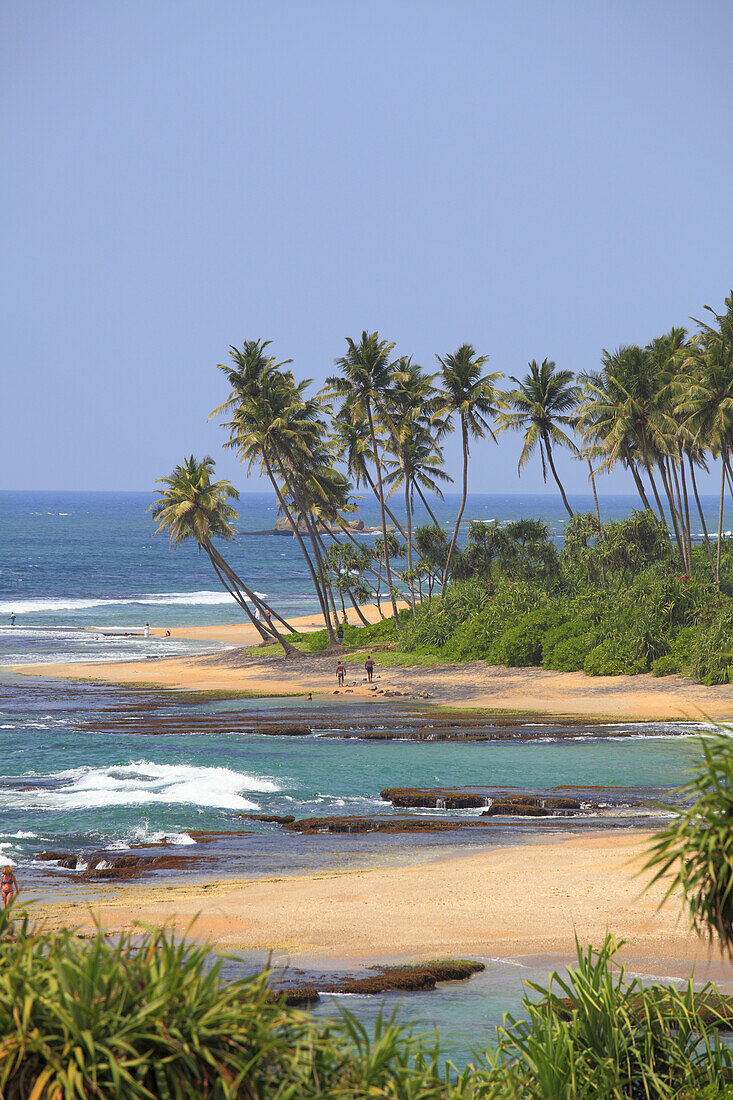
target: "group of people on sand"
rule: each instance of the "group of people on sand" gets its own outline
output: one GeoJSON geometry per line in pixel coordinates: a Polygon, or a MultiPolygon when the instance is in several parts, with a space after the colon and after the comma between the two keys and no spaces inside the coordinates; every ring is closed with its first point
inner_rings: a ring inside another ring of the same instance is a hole
{"type": "MultiPolygon", "coordinates": [[[[337,683],[339,687],[343,687],[345,679],[346,667],[343,661],[340,659],[336,667],[337,679],[337,683]]],[[[366,659],[364,667],[367,674],[367,679],[369,683],[373,683],[373,679],[375,664],[370,654],[366,659]]]]}

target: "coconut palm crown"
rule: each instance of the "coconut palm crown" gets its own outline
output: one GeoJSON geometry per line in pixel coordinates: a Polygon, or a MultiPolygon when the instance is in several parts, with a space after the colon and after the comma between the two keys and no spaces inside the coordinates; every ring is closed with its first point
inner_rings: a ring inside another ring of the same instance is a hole
{"type": "Polygon", "coordinates": [[[535,449],[539,448],[544,478],[546,482],[548,463],[569,516],[573,514],[554,464],[552,445],[564,446],[577,453],[576,445],[564,429],[573,425],[572,412],[578,402],[578,389],[570,370],[558,370],[554,361],[545,358],[540,365],[534,359],[528,364],[529,372],[521,379],[511,376],[517,387],[506,394],[505,399],[508,409],[498,414],[497,423],[500,430],[524,431],[524,442],[518,464],[519,472],[527,464],[535,449]]]}

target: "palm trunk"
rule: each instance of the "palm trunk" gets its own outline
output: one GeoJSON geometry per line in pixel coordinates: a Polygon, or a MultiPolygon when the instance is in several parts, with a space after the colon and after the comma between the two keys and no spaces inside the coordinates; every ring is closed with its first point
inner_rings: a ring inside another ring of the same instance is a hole
{"type": "Polygon", "coordinates": [[[720,591],[721,548],[722,540],[723,514],[724,502],[726,468],[725,453],[721,451],[722,472],[719,504],[718,533],[716,553],[716,560],[715,581],[717,591],[720,591]]]}
{"type": "Polygon", "coordinates": [[[648,467],[647,470],[659,513],[659,517],[664,524],[668,526],[665,512],[663,506],[656,484],[651,467],[648,467]]]}
{"type": "Polygon", "coordinates": [[[459,530],[461,520],[465,507],[467,496],[468,447],[468,436],[465,418],[462,414],[461,419],[463,460],[462,473],[462,498],[451,541],[446,561],[441,588],[441,598],[444,597],[450,571],[450,567],[459,530]]]}
{"type": "Polygon", "coordinates": [[[703,530],[706,549],[711,569],[711,573],[715,576],[715,569],[709,535],[699,497],[694,469],[694,464],[690,452],[687,454],[694,494],[703,530]]]}
{"type": "MultiPolygon", "coordinates": [[[[385,501],[384,504],[384,510],[404,539],[406,537],[405,530],[399,521],[395,516],[385,501]]],[[[368,483],[374,495],[379,502],[379,494],[377,488],[366,470],[364,472],[368,483]]]]}
{"type": "Polygon", "coordinates": [[[686,572],[690,573],[692,568],[691,561],[689,539],[689,512],[687,515],[687,521],[686,523],[682,494],[676,464],[670,457],[666,461],[668,465],[668,477],[671,472],[670,482],[674,481],[674,488],[676,503],[678,521],[685,551],[684,556],[686,568],[686,572]]]}
{"type": "Polygon", "coordinates": [[[289,522],[294,535],[298,543],[309,570],[324,618],[325,623],[329,622],[327,605],[314,568],[297,525],[285,501],[277,481],[270,466],[267,454],[263,451],[262,457],[266,472],[274,488],[279,505],[289,522]]]}
{"type": "Polygon", "coordinates": [[[544,440],[548,461],[554,478],[561,494],[562,500],[571,518],[574,514],[567,500],[565,492],[556,470],[553,459],[549,435],[545,432],[544,440]]]}
{"type": "Polygon", "coordinates": [[[364,615],[358,603],[355,598],[351,589],[347,589],[347,593],[350,601],[359,618],[364,626],[369,626],[370,624],[368,620],[364,615]]]}
{"type": "Polygon", "coordinates": [[[684,458],[681,445],[678,445],[680,464],[680,478],[682,486],[683,498],[684,516],[686,528],[688,559],[688,571],[692,573],[692,552],[691,527],[689,501],[686,478],[684,467],[684,458]]]}
{"type": "Polygon", "coordinates": [[[205,550],[221,584],[235,601],[245,612],[263,641],[270,641],[271,635],[265,629],[252,612],[246,601],[238,595],[237,591],[222,572],[209,549],[205,545],[205,550]]]}
{"type": "Polygon", "coordinates": [[[410,576],[409,588],[410,592],[410,599],[413,618],[416,619],[416,608],[415,603],[414,580],[412,577],[412,548],[411,535],[412,533],[409,482],[407,476],[405,476],[405,499],[406,511],[407,533],[407,553],[408,569],[410,576]]]}
{"type": "MultiPolygon", "coordinates": [[[[211,543],[205,543],[204,547],[218,574],[224,573],[249,600],[256,606],[260,608],[263,606],[258,598],[240,579],[222,557],[211,543]]],[[[272,621],[269,621],[265,628],[277,641],[282,647],[286,657],[299,657],[303,655],[282,635],[272,621]]],[[[257,625],[253,616],[246,605],[246,600],[242,599],[237,601],[244,607],[252,621],[257,625]]]]}
{"type": "Polygon", "coordinates": [[[384,547],[385,574],[392,606],[396,630],[400,632],[400,622],[392,582],[387,541],[384,495],[381,472],[381,465],[379,459],[370,401],[366,400],[366,409],[369,425],[376,471],[380,506],[382,532],[384,547]]]}
{"type": "MultiPolygon", "coordinates": [[[[674,530],[675,538],[684,568],[687,569],[684,545],[678,520],[677,511],[672,494],[672,489],[667,477],[663,460],[659,465],[660,474],[668,501],[674,530]]],[[[650,472],[650,481],[652,478],[651,469],[650,472]]]]}
{"type": "Polygon", "coordinates": [[[601,523],[599,505],[594,472],[590,458],[587,458],[587,461],[589,469],[589,475],[594,499],[596,516],[599,524],[601,523]]]}
{"type": "Polygon", "coordinates": [[[633,460],[629,459],[627,461],[627,467],[631,470],[636,486],[645,509],[654,514],[653,510],[648,499],[642,482],[633,460]]]}
{"type": "Polygon", "coordinates": [[[429,515],[434,526],[440,528],[440,525],[430,507],[419,485],[416,480],[415,487],[419,496],[429,515]]]}

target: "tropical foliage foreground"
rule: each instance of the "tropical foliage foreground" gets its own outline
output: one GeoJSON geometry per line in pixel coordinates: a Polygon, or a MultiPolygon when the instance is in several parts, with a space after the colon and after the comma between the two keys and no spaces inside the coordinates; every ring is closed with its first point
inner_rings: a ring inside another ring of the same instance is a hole
{"type": "Polygon", "coordinates": [[[493,1043],[475,1054],[475,1062],[460,1073],[440,1060],[439,1043],[413,1034],[393,1020],[380,1020],[370,1034],[348,1013],[333,1021],[317,1020],[273,998],[264,974],[224,985],[205,948],[176,944],[164,933],[110,942],[101,932],[86,942],[69,933],[32,932],[25,919],[14,932],[5,913],[0,918],[0,1095],[6,1100],[66,1100],[95,1097],[122,1100],[286,1100],[291,1098],[429,1100],[580,1100],[593,1098],[718,1096],[733,1069],[733,1055],[718,1039],[719,1014],[714,1007],[703,1008],[691,988],[644,987],[614,964],[615,945],[610,937],[599,951],[578,949],[578,964],[563,978],[553,974],[549,988],[531,987],[520,1020],[506,1018],[493,1043]]]}
{"type": "MultiPolygon", "coordinates": [[[[720,1031],[731,1026],[732,1008],[710,985],[701,991],[641,983],[616,962],[617,945],[609,934],[599,949],[577,947],[577,962],[564,976],[552,973],[547,987],[529,984],[519,1017],[508,1017],[462,1073],[440,1060],[439,1037],[430,1042],[390,1020],[380,1019],[370,1034],[347,1012],[337,1020],[321,1021],[286,1005],[273,991],[266,974],[225,984],[206,947],[176,943],[166,932],[109,938],[100,931],[88,941],[68,932],[34,931],[22,909],[0,911],[0,1097],[4,1100],[207,1100],[317,1100],[626,1100],[681,1100],[733,1096],[733,1049],[720,1040],[720,1031]]],[[[726,731],[703,742],[704,752],[683,792],[690,800],[650,842],[645,871],[658,877],[669,874],[671,889],[679,889],[693,928],[730,950],[733,939],[730,821],[733,804],[733,742],[726,731]]]]}

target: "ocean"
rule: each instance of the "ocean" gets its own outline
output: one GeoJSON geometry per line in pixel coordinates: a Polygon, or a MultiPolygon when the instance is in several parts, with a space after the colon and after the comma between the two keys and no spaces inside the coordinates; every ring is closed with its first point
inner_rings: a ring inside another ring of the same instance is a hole
{"type": "MultiPolygon", "coordinates": [[[[156,692],[18,676],[13,667],[28,662],[128,659],[216,650],[217,643],[142,637],[145,622],[155,628],[240,622],[241,612],[217,583],[206,558],[191,543],[171,551],[164,536],[153,537],[149,493],[0,493],[0,860],[13,860],[24,892],[38,897],[72,889],[90,897],[95,885],[77,879],[93,852],[170,851],[197,857],[165,873],[173,876],[295,874],[321,867],[370,866],[388,858],[391,865],[430,859],[438,853],[537,839],[531,828],[499,827],[480,836],[468,824],[480,811],[461,811],[468,825],[455,833],[302,835],[238,816],[253,812],[304,817],[389,814],[391,806],[378,795],[387,786],[619,787],[627,792],[629,805],[617,811],[648,825],[650,815],[629,808],[635,797],[662,799],[682,779],[697,746],[694,725],[650,724],[634,727],[634,736],[614,740],[605,726],[571,741],[552,737],[552,724],[523,727],[521,741],[469,743],[353,740],[322,735],[348,731],[360,713],[319,702],[307,713],[320,716],[321,735],[278,737],[239,732],[243,719],[294,721],[302,710],[301,700],[185,699],[156,692]],[[75,853],[74,871],[36,856],[45,851],[75,853]],[[221,834],[206,846],[195,843],[192,832],[221,834]]],[[[297,546],[290,538],[251,534],[273,527],[277,513],[271,495],[258,493],[242,497],[238,539],[224,551],[237,571],[280,612],[290,616],[315,611],[315,602],[297,546]]],[[[486,973],[468,983],[404,999],[406,1016],[449,1030],[449,1053],[460,1061],[484,1028],[490,1031],[505,1009],[517,1009],[523,977],[537,977],[534,970],[491,960],[486,973]]],[[[465,519],[542,517],[560,541],[566,516],[555,497],[470,496],[465,519]]],[[[610,497],[600,502],[604,518],[620,518],[637,505],[632,497],[610,497]]],[[[410,705],[394,703],[381,709],[385,722],[410,717],[410,705]]],[[[451,497],[436,507],[440,522],[450,525],[458,501],[451,497]]],[[[378,524],[377,507],[366,501],[360,513],[367,524],[378,524]]],[[[570,501],[585,510],[592,508],[591,497],[570,501]]],[[[371,1018],[377,1009],[372,1001],[360,1011],[371,1018]]],[[[560,817],[551,827],[566,831],[569,824],[560,817]]],[[[706,498],[706,509],[714,518],[716,501],[706,498]]]]}

